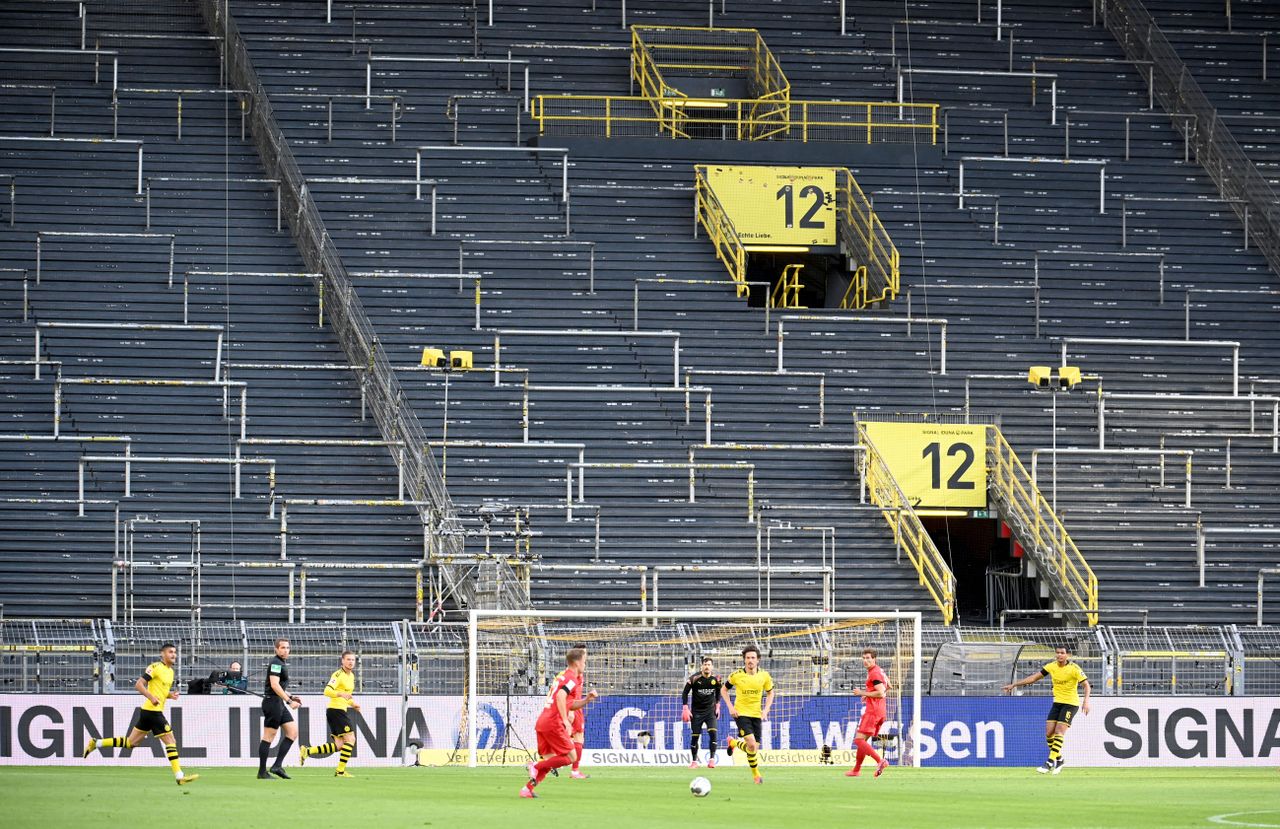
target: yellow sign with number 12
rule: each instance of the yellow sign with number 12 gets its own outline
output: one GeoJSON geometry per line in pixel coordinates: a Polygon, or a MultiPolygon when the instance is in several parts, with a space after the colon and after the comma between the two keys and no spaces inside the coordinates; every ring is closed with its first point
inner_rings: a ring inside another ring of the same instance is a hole
{"type": "Polygon", "coordinates": [[[918,508],[952,508],[981,509],[988,507],[986,456],[986,427],[981,425],[885,422],[865,422],[866,432],[908,499],[918,508]]]}

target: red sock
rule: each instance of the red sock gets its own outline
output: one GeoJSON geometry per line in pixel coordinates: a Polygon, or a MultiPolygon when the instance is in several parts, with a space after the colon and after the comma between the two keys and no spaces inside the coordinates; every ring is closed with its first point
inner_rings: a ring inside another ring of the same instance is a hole
{"type": "Polygon", "coordinates": [[[565,756],[561,755],[545,759],[535,764],[534,768],[536,772],[535,783],[541,783],[551,770],[570,764],[571,761],[565,756]]]}
{"type": "Polygon", "coordinates": [[[882,761],[880,755],[876,752],[868,741],[862,738],[856,738],[855,743],[858,749],[856,760],[855,770],[860,770],[864,758],[868,756],[875,760],[877,765],[882,761]]]}
{"type": "Polygon", "coordinates": [[[578,771],[582,756],[584,745],[582,742],[574,742],[575,752],[575,758],[572,764],[572,771],[578,771]]]}

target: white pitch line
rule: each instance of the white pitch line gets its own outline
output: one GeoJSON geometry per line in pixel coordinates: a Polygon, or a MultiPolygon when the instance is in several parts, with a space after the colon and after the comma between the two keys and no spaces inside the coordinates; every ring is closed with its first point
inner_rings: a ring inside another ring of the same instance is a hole
{"type": "Polygon", "coordinates": [[[1246,811],[1232,813],[1226,813],[1209,817],[1210,822],[1232,826],[1247,827],[1257,827],[1261,829],[1280,829],[1280,823],[1255,823],[1233,820],[1229,819],[1247,815],[1264,815],[1271,814],[1280,816],[1280,809],[1270,809],[1266,810],[1246,811]]]}

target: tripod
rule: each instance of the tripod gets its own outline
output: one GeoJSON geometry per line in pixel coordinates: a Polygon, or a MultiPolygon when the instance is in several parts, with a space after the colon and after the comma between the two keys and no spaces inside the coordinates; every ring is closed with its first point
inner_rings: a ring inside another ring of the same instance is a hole
{"type": "MultiPolygon", "coordinates": [[[[520,669],[509,680],[506,688],[503,733],[501,740],[502,759],[504,766],[507,761],[509,751],[516,752],[518,756],[523,753],[524,760],[528,763],[534,762],[538,759],[526,744],[518,733],[513,729],[511,714],[511,702],[513,691],[513,686],[518,678],[527,676],[527,669],[520,669]]],[[[554,769],[552,774],[557,774],[554,769]]]]}

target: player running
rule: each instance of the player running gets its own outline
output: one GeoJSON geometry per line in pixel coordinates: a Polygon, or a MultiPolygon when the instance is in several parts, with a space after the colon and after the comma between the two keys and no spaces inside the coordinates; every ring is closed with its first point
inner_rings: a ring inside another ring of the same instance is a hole
{"type": "Polygon", "coordinates": [[[888,762],[875,751],[870,742],[878,733],[886,718],[886,697],[890,687],[887,677],[882,669],[876,663],[877,653],[875,649],[868,647],[862,651],[862,662],[867,671],[866,687],[854,689],[855,694],[865,699],[865,708],[858,727],[855,742],[857,749],[855,767],[845,772],[846,777],[859,777],[864,758],[871,757],[877,764],[874,777],[879,777],[888,768],[888,762]]]}
{"type": "Polygon", "coordinates": [[[346,769],[356,745],[356,733],[352,725],[348,710],[359,711],[360,705],[354,699],[355,677],[354,672],[356,657],[354,651],[342,651],[339,669],[332,674],[323,694],[329,699],[326,715],[331,741],[319,746],[299,745],[300,765],[304,765],[308,757],[324,757],[338,750],[340,757],[334,777],[352,777],[346,769]]]}
{"type": "Polygon", "coordinates": [[[1053,701],[1046,720],[1046,740],[1049,750],[1048,760],[1035,770],[1040,773],[1059,774],[1064,764],[1061,754],[1065,735],[1077,710],[1081,710],[1087,715],[1090,710],[1091,685],[1082,669],[1070,659],[1069,649],[1065,646],[1057,646],[1055,650],[1055,660],[1046,664],[1038,671],[1003,687],[1006,694],[1018,687],[1029,685],[1046,676],[1051,677],[1053,688],[1053,701]],[[1082,683],[1084,688],[1083,703],[1079,693],[1079,687],[1082,683]]]}
{"type": "Polygon", "coordinates": [[[297,727],[292,712],[300,707],[301,702],[298,697],[290,695],[286,690],[289,679],[288,670],[288,660],[291,650],[290,641],[281,637],[275,641],[275,654],[267,667],[262,709],[264,727],[258,750],[260,766],[257,778],[270,780],[272,774],[284,779],[290,779],[283,769],[284,759],[297,738],[297,727]],[[275,763],[268,773],[267,764],[271,744],[280,728],[284,729],[284,736],[281,740],[275,763]]]}
{"type": "MultiPolygon", "coordinates": [[[[580,764],[583,758],[585,739],[585,718],[586,712],[585,703],[580,707],[572,709],[573,717],[572,733],[571,737],[575,750],[575,754],[570,773],[570,779],[589,779],[590,776],[580,771],[580,764]]],[[[571,706],[573,702],[583,700],[583,690],[586,686],[585,672],[581,677],[570,700],[571,706]]],[[[586,654],[587,648],[585,644],[574,645],[586,654]]]]}
{"type": "Polygon", "coordinates": [[[691,724],[689,747],[691,758],[690,768],[698,768],[698,757],[702,732],[705,726],[708,736],[709,756],[706,768],[716,768],[717,727],[720,704],[721,681],[719,677],[713,674],[713,660],[709,655],[702,658],[701,671],[688,678],[682,691],[682,720],[691,724]]]}
{"type": "Polygon", "coordinates": [[[575,690],[580,688],[586,661],[586,649],[574,647],[566,653],[566,670],[556,677],[547,696],[545,706],[535,725],[540,762],[528,764],[530,779],[518,795],[523,798],[537,798],[534,790],[552,770],[571,764],[575,757],[575,747],[572,739],[574,723],[572,713],[586,705],[598,696],[594,690],[587,693],[584,699],[573,699],[575,690]]]}
{"type": "Polygon", "coordinates": [[[729,676],[721,686],[721,695],[738,727],[739,739],[727,738],[727,752],[731,757],[735,748],[745,751],[755,784],[762,784],[763,779],[758,767],[758,752],[762,739],[762,722],[767,718],[773,699],[773,682],[769,673],[759,668],[759,648],[748,645],[742,652],[744,666],[729,676]],[[735,699],[731,702],[729,694],[730,689],[735,690],[735,699]]]}
{"type": "Polygon", "coordinates": [[[161,648],[159,660],[150,664],[135,682],[135,689],[147,699],[137,710],[134,724],[127,737],[107,737],[99,739],[89,739],[82,756],[87,759],[96,749],[127,748],[132,749],[141,743],[149,734],[156,737],[164,746],[166,755],[178,785],[186,785],[198,779],[198,774],[185,775],[179,764],[179,750],[172,730],[163,713],[166,700],[178,700],[179,693],[172,689],[174,678],[173,666],[176,660],[176,646],[172,643],[164,643],[161,648]]]}

